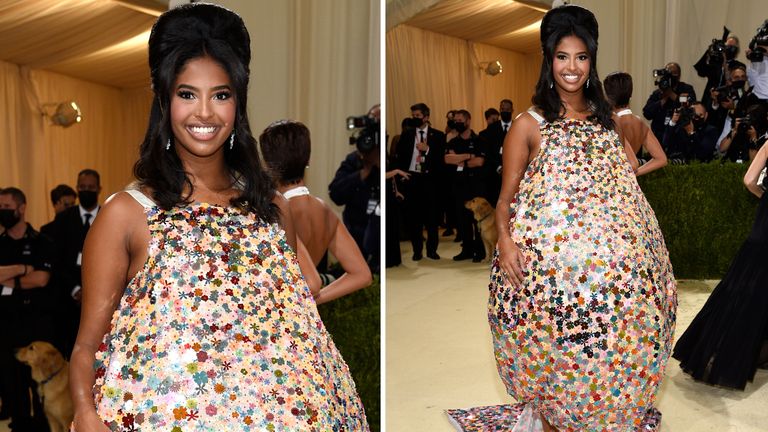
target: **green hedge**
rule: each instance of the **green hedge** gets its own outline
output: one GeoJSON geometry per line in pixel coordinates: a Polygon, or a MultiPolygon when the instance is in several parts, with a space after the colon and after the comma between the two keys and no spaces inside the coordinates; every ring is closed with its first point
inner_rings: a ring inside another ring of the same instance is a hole
{"type": "Polygon", "coordinates": [[[380,285],[379,276],[375,274],[373,283],[369,287],[328,303],[317,306],[325,326],[332,336],[335,343],[349,367],[365,409],[371,431],[380,431],[380,385],[381,381],[380,364],[380,285]]]}
{"type": "Polygon", "coordinates": [[[743,184],[743,178],[748,166],[743,164],[713,162],[704,164],[671,165],[637,179],[656,215],[666,242],[676,277],[682,279],[721,279],[741,244],[746,238],[751,228],[758,202],[757,198],[749,192],[743,184]]]}

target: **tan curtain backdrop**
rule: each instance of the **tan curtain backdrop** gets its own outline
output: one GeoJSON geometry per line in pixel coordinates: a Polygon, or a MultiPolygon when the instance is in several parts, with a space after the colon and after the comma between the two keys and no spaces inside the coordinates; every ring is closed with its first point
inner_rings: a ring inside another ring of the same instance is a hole
{"type": "Polygon", "coordinates": [[[501,99],[508,98],[513,100],[516,114],[528,108],[538,76],[541,60],[539,55],[525,55],[483,44],[478,44],[401,24],[386,33],[386,88],[387,110],[386,127],[390,136],[400,133],[400,120],[411,115],[410,106],[415,103],[424,102],[431,108],[430,120],[433,126],[441,130],[445,128],[445,114],[448,110],[466,108],[472,115],[472,128],[478,132],[485,128],[484,111],[491,107],[497,108],[501,99]],[[499,60],[503,66],[503,72],[495,76],[486,75],[480,68],[484,62],[499,60]]]}
{"type": "Polygon", "coordinates": [[[574,0],[573,3],[586,7],[595,13],[600,26],[598,73],[603,77],[612,71],[621,70],[631,73],[634,83],[634,94],[631,107],[639,115],[648,97],[654,89],[651,70],[662,67],[668,62],[674,61],[681,65],[682,73],[681,79],[693,85],[700,99],[706,80],[697,76],[693,68],[713,39],[721,37],[723,25],[740,37],[742,50],[737,60],[747,62],[743,51],[754,34],[756,29],[768,16],[765,0],[574,0]]]}
{"type": "Polygon", "coordinates": [[[3,131],[2,154],[10,156],[0,161],[0,187],[14,186],[21,188],[28,197],[27,219],[37,228],[54,217],[49,197],[49,190],[62,183],[75,187],[77,173],[84,168],[95,168],[102,176],[102,201],[111,194],[122,189],[131,179],[131,167],[138,154],[138,147],[143,136],[149,111],[150,96],[147,90],[124,90],[88,82],[45,71],[24,69],[12,64],[0,62],[0,80],[3,84],[0,127],[3,131]],[[82,110],[84,119],[82,123],[66,128],[52,125],[42,114],[44,104],[61,102],[75,100],[82,110]]]}
{"type": "Polygon", "coordinates": [[[313,194],[332,204],[327,194],[328,186],[341,162],[354,147],[350,146],[345,121],[349,115],[364,115],[372,105],[380,102],[380,4],[380,0],[336,0],[329,2],[294,0],[277,2],[270,0],[223,0],[219,3],[241,14],[248,27],[252,42],[251,84],[249,91],[249,111],[252,131],[257,137],[268,124],[276,120],[288,118],[304,122],[312,133],[312,154],[306,180],[313,194]]]}

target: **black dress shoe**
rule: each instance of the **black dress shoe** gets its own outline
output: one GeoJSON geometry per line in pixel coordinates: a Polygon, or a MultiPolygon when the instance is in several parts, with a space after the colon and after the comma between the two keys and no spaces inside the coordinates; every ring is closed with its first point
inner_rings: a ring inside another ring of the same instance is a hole
{"type": "Polygon", "coordinates": [[[455,234],[454,230],[452,228],[448,228],[450,229],[446,229],[443,233],[442,236],[446,237],[451,236],[455,234]]]}
{"type": "Polygon", "coordinates": [[[420,252],[414,252],[412,258],[413,261],[420,261],[423,257],[422,253],[420,252]]]}
{"type": "Polygon", "coordinates": [[[439,260],[440,258],[440,256],[435,252],[427,252],[427,257],[434,260],[439,260]]]}
{"type": "Polygon", "coordinates": [[[453,257],[454,262],[455,261],[459,261],[464,260],[471,259],[473,258],[473,254],[469,252],[465,251],[462,251],[461,253],[453,257]]]}

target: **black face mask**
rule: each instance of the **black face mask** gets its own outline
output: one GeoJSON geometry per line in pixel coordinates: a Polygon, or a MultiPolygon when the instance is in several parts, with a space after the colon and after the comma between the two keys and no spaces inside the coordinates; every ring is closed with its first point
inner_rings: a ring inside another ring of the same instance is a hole
{"type": "Polygon", "coordinates": [[[705,124],[705,120],[703,116],[694,116],[692,119],[694,126],[697,129],[701,127],[705,124]]]}
{"type": "Polygon", "coordinates": [[[6,229],[10,229],[18,223],[20,219],[20,215],[18,215],[14,209],[0,209],[0,224],[6,229]]]}
{"type": "Polygon", "coordinates": [[[448,128],[453,129],[455,129],[455,124],[457,123],[453,120],[448,120],[447,123],[448,128]]]}
{"type": "Polygon", "coordinates": [[[455,124],[454,128],[457,132],[462,133],[467,130],[467,127],[465,123],[461,122],[455,122],[455,124]]]}
{"type": "Polygon", "coordinates": [[[673,76],[671,78],[671,87],[674,88],[678,85],[680,81],[679,77],[673,76]]]}
{"type": "Polygon", "coordinates": [[[511,112],[504,111],[500,112],[500,117],[503,122],[508,123],[511,121],[512,117],[512,112],[511,112]]]}
{"type": "Polygon", "coordinates": [[[411,127],[416,128],[420,128],[423,124],[423,119],[421,118],[417,118],[413,117],[410,119],[410,123],[411,127]]]}
{"type": "Polygon", "coordinates": [[[736,80],[738,81],[732,81],[731,86],[735,89],[743,89],[745,85],[746,81],[740,80],[736,80]]]}
{"type": "Polygon", "coordinates": [[[740,48],[734,45],[727,45],[725,48],[725,57],[728,61],[733,59],[737,56],[739,49],[740,48]]]}
{"type": "Polygon", "coordinates": [[[98,193],[94,191],[78,191],[78,196],[81,206],[86,209],[94,207],[97,202],[97,197],[98,193]]]}

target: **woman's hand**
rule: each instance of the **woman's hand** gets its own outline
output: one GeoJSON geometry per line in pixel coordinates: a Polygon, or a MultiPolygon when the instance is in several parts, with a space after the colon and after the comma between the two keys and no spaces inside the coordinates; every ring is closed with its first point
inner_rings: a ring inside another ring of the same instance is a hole
{"type": "Polygon", "coordinates": [[[521,287],[524,277],[525,258],[519,247],[510,239],[498,242],[499,252],[499,263],[504,279],[510,283],[513,287],[517,288],[521,287]]]}
{"type": "Polygon", "coordinates": [[[76,412],[71,430],[75,432],[110,432],[110,430],[104,423],[98,415],[95,409],[84,412],[76,412]]]}

